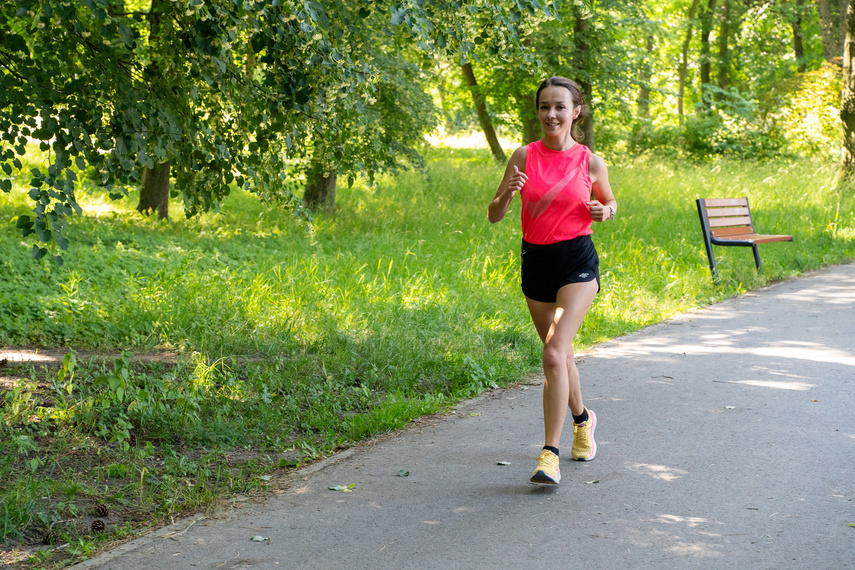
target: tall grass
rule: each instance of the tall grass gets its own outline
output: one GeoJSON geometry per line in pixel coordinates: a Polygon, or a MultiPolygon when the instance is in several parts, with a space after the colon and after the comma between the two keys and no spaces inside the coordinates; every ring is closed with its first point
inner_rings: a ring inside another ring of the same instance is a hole
{"type": "MultiPolygon", "coordinates": [[[[48,260],[34,261],[10,219],[28,213],[25,178],[18,179],[13,193],[0,196],[0,344],[139,352],[170,350],[183,355],[175,366],[79,360],[73,390],[68,390],[71,374],[17,368],[14,372],[42,383],[26,402],[23,389],[8,393],[3,407],[0,518],[5,537],[61,516],[56,502],[42,500],[49,471],[75,472],[62,448],[84,446],[89,456],[77,466],[100,469],[131,505],[156,517],[204,503],[217,494],[257,486],[259,471],[305,459],[390,429],[494,385],[512,382],[540,369],[540,349],[519,288],[519,201],[515,202],[503,223],[489,225],[485,212],[502,172],[485,150],[435,149],[429,153],[426,172],[408,172],[338,190],[335,214],[318,216],[311,232],[275,206],[235,191],[220,212],[183,220],[178,202],[171,205],[172,221],[158,222],[135,213],[136,195],[115,203],[93,187],[81,192],[85,218],[70,221],[70,246],[61,269],[48,260]],[[238,446],[263,454],[237,468],[222,451],[238,446]],[[172,477],[195,481],[188,489],[149,482],[172,477]],[[99,406],[58,402],[64,389],[75,402],[100,402],[99,406]]],[[[601,259],[602,289],[577,339],[577,350],[694,308],[810,270],[855,258],[855,190],[837,185],[834,165],[800,161],[680,163],[606,157],[619,206],[617,220],[595,225],[595,239],[601,259]],[[694,198],[748,196],[759,232],[794,234],[794,242],[760,246],[765,272],[758,276],[747,248],[716,248],[722,284],[713,284],[702,243],[694,198]]],[[[105,493],[86,486],[74,495],[92,501],[105,493]]]]}

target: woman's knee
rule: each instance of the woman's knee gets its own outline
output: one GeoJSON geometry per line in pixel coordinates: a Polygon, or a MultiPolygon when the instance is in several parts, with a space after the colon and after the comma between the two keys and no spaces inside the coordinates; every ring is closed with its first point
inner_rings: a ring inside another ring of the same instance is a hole
{"type": "Polygon", "coordinates": [[[573,362],[573,353],[572,348],[570,349],[563,348],[551,345],[548,343],[544,346],[543,357],[543,367],[548,370],[551,369],[566,368],[569,362],[573,362]]]}

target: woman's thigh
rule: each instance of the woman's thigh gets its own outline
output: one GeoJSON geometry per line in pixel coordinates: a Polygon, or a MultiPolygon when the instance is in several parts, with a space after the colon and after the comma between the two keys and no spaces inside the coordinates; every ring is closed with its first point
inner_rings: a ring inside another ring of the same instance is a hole
{"type": "Polygon", "coordinates": [[[594,281],[567,284],[559,289],[555,303],[546,303],[526,298],[532,320],[539,335],[544,344],[554,344],[560,346],[566,346],[568,350],[572,347],[572,341],[576,334],[599,289],[598,283],[594,281]]]}

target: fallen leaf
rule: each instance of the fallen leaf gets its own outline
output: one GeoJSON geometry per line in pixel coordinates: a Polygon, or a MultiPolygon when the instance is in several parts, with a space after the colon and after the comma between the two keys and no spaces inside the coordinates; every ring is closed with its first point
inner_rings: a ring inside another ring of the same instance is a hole
{"type": "Polygon", "coordinates": [[[812,402],[818,402],[819,400],[817,399],[813,399],[812,402]]]}
{"type": "Polygon", "coordinates": [[[470,413],[470,416],[477,417],[477,416],[481,416],[481,413],[479,412],[474,412],[470,413]]]}
{"type": "Polygon", "coordinates": [[[500,461],[496,463],[498,464],[496,465],[506,466],[511,464],[510,462],[506,461],[500,461]]]}
{"type": "Polygon", "coordinates": [[[350,493],[355,486],[355,483],[347,486],[340,485],[332,486],[334,487],[329,487],[329,490],[332,490],[346,493],[350,493]]]}
{"type": "Polygon", "coordinates": [[[264,481],[270,481],[272,478],[272,476],[270,475],[264,475],[259,478],[264,481]]]}
{"type": "Polygon", "coordinates": [[[263,542],[268,540],[268,538],[267,537],[263,537],[259,535],[256,535],[251,538],[252,541],[257,542],[263,542]]]}
{"type": "Polygon", "coordinates": [[[855,527],[855,522],[851,523],[849,523],[848,526],[851,527],[855,527]]]}
{"type": "Polygon", "coordinates": [[[397,476],[400,477],[407,477],[411,474],[410,473],[409,471],[399,470],[397,476]]]}
{"type": "Polygon", "coordinates": [[[725,409],[736,409],[736,407],[734,406],[725,406],[725,409]]]}
{"type": "Polygon", "coordinates": [[[584,484],[595,484],[599,483],[599,480],[594,480],[590,481],[585,481],[584,484]]]}

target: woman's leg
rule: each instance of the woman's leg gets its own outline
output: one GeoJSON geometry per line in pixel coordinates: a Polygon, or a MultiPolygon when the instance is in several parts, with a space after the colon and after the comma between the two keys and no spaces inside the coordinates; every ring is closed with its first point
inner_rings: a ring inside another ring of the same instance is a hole
{"type": "Polygon", "coordinates": [[[545,378],[543,397],[545,436],[545,445],[558,448],[568,406],[573,414],[580,415],[584,411],[579,375],[574,361],[573,340],[598,291],[598,285],[596,281],[567,284],[559,290],[555,303],[545,303],[526,298],[535,328],[544,344],[543,357],[543,367],[545,378]]]}

